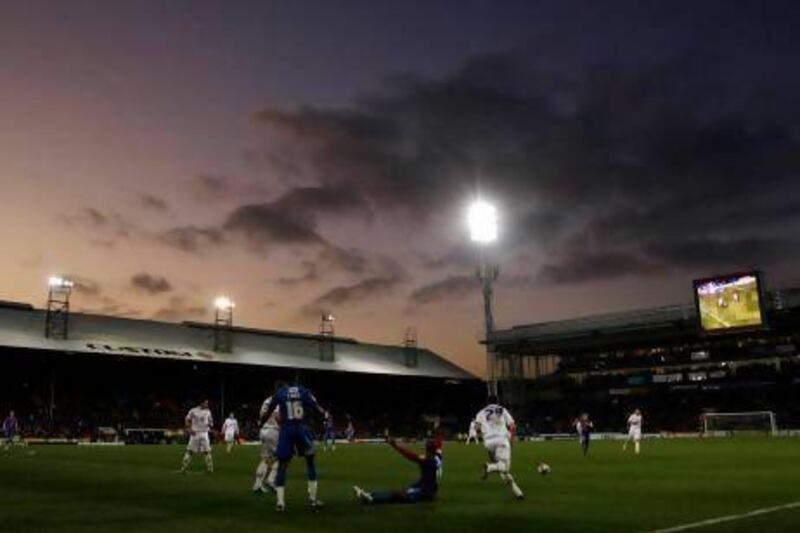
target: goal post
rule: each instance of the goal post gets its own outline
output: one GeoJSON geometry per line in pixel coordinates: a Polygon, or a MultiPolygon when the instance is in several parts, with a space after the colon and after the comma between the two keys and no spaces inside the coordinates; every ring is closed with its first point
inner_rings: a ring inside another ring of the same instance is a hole
{"type": "Polygon", "coordinates": [[[716,434],[732,435],[738,433],[757,433],[762,432],[771,435],[777,435],[777,426],[774,412],[770,411],[752,411],[748,412],[711,412],[702,414],[702,427],[704,435],[709,436],[716,434]]]}

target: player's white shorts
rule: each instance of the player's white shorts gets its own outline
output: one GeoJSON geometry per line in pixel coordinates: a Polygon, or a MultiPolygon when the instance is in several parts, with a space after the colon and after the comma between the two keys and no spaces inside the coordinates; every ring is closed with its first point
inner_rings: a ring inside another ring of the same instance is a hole
{"type": "Polygon", "coordinates": [[[226,431],[225,434],[224,438],[226,443],[233,443],[235,439],[235,432],[233,431],[226,431]]]}
{"type": "Polygon", "coordinates": [[[211,447],[208,432],[204,433],[196,433],[191,435],[188,442],[187,450],[193,453],[208,453],[211,451],[211,447]]]}
{"type": "Polygon", "coordinates": [[[629,431],[629,435],[628,433],[629,439],[636,441],[640,441],[641,439],[641,429],[639,428],[630,428],[629,431]]]}
{"type": "Polygon", "coordinates": [[[485,440],[484,443],[485,448],[492,456],[496,462],[504,462],[509,471],[511,467],[511,448],[510,441],[506,438],[501,438],[499,439],[495,439],[485,440]]]}
{"type": "Polygon", "coordinates": [[[276,428],[262,428],[259,435],[261,444],[261,458],[266,459],[273,458],[276,452],[279,438],[279,430],[276,428]]]}

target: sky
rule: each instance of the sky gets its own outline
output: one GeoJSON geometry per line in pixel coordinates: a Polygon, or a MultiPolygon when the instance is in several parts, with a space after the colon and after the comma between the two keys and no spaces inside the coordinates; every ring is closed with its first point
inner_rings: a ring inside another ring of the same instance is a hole
{"type": "Polygon", "coordinates": [[[406,327],[416,327],[421,345],[480,375],[483,371],[481,294],[474,276],[477,254],[465,227],[466,206],[478,195],[499,206],[501,238],[486,252],[500,265],[495,312],[498,327],[691,301],[691,279],[750,268],[764,269],[769,287],[800,286],[800,33],[800,6],[790,1],[403,1],[5,1],[0,8],[0,299],[44,305],[48,275],[70,275],[76,282],[74,310],[159,320],[211,320],[213,297],[228,293],[235,301],[237,325],[315,332],[322,312],[335,314],[337,334],[368,341],[401,343],[406,327]]]}

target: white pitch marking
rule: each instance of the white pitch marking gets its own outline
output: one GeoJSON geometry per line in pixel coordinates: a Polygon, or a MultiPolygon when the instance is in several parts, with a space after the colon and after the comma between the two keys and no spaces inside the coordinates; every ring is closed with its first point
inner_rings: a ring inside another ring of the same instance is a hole
{"type": "Polygon", "coordinates": [[[800,501],[797,501],[781,505],[758,509],[744,513],[713,518],[692,523],[675,526],[663,529],[654,530],[650,533],[670,533],[709,526],[732,521],[753,517],[775,512],[796,508],[800,508],[800,501]]]}

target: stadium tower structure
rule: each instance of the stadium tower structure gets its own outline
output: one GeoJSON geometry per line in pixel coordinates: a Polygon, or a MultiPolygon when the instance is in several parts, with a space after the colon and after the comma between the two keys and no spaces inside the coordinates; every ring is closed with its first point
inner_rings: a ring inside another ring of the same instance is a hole
{"type": "Polygon", "coordinates": [[[377,434],[387,428],[400,435],[415,432],[424,415],[441,414],[454,429],[466,423],[483,398],[481,380],[424,347],[415,347],[412,362],[408,346],[369,343],[334,335],[333,331],[310,334],[241,327],[225,322],[224,326],[231,341],[222,346],[214,339],[219,323],[184,322],[174,323],[71,312],[68,339],[47,338],[43,334],[47,311],[22,303],[0,302],[0,374],[13,377],[0,391],[0,406],[13,407],[26,418],[22,424],[33,433],[89,436],[106,427],[125,429],[181,426],[186,408],[207,396],[217,419],[222,421],[230,411],[239,414],[245,436],[256,436],[258,408],[276,380],[302,383],[317,393],[334,413],[351,413],[368,432],[373,425],[377,434]]]}
{"type": "Polygon", "coordinates": [[[494,331],[485,341],[495,356],[502,400],[524,419],[529,419],[537,432],[568,431],[573,417],[586,410],[591,411],[598,426],[611,430],[624,430],[624,420],[633,408],[642,408],[648,430],[702,431],[704,413],[765,411],[774,412],[780,427],[800,427],[800,288],[764,292],[765,327],[711,334],[703,333],[699,327],[696,305],[688,304],[644,309],[549,322],[527,324],[494,331]]]}

